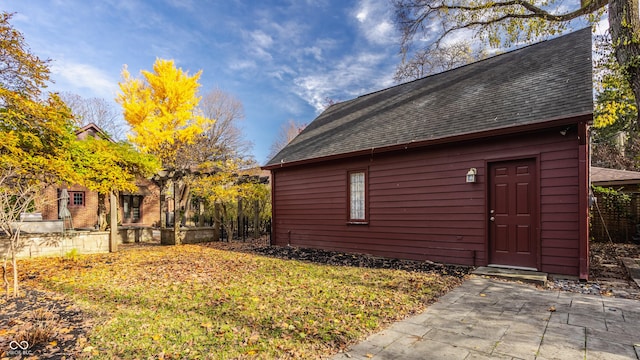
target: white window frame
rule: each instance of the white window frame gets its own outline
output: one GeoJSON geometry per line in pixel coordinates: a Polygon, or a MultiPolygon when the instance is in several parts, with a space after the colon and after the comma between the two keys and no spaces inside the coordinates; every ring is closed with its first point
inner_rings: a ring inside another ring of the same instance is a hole
{"type": "Polygon", "coordinates": [[[359,170],[348,171],[348,215],[350,223],[367,223],[368,219],[368,212],[367,205],[368,207],[367,190],[368,192],[367,179],[368,175],[366,170],[363,169],[359,170]]]}

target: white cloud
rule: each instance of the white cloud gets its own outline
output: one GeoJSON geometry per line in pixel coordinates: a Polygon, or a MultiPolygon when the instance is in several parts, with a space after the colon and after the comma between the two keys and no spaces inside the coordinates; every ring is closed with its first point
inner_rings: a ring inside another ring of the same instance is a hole
{"type": "Polygon", "coordinates": [[[385,88],[393,84],[392,76],[393,72],[389,69],[382,70],[389,56],[383,53],[364,52],[353,56],[348,56],[342,59],[328,69],[320,69],[315,72],[294,79],[294,92],[315,108],[317,112],[321,112],[326,107],[326,100],[343,101],[356,97],[365,93],[385,88]]]}
{"type": "Polygon", "coordinates": [[[272,49],[274,42],[274,38],[262,29],[251,31],[243,31],[243,38],[245,41],[243,45],[244,53],[254,59],[254,61],[262,63],[268,63],[273,60],[272,49]]]}
{"type": "Polygon", "coordinates": [[[249,53],[253,54],[255,58],[256,58],[264,62],[268,62],[272,60],[273,56],[268,51],[263,48],[259,47],[254,47],[250,49],[249,48],[249,53]]]}
{"type": "Polygon", "coordinates": [[[257,65],[254,61],[250,60],[239,60],[235,59],[237,60],[231,62],[229,66],[230,70],[241,70],[252,69],[257,67],[257,65]]]}
{"type": "Polygon", "coordinates": [[[360,32],[370,43],[378,45],[389,45],[397,42],[397,35],[393,23],[392,16],[392,12],[388,1],[382,0],[360,0],[354,10],[352,15],[357,21],[357,25],[360,32]]]}
{"type": "Polygon", "coordinates": [[[289,76],[293,76],[297,73],[292,68],[286,65],[283,65],[278,68],[276,68],[272,70],[267,71],[266,74],[271,77],[278,79],[279,81],[283,81],[287,75],[289,76]]]}
{"type": "Polygon", "coordinates": [[[74,92],[86,92],[81,90],[86,90],[90,91],[92,96],[110,99],[114,97],[118,89],[117,84],[117,80],[115,80],[101,70],[90,65],[63,61],[58,61],[53,63],[51,70],[54,80],[58,81],[62,80],[72,88],[67,90],[74,92]]]}
{"type": "Polygon", "coordinates": [[[453,32],[443,39],[441,43],[441,46],[445,47],[454,45],[458,43],[464,42],[473,43],[474,41],[474,31],[469,29],[460,29],[453,32]]]}
{"type": "Polygon", "coordinates": [[[180,8],[188,10],[194,10],[195,6],[194,2],[191,0],[167,0],[167,3],[171,6],[176,8],[180,8]]]}
{"type": "Polygon", "coordinates": [[[270,47],[273,43],[273,39],[271,36],[260,30],[255,31],[251,32],[250,36],[253,41],[253,44],[258,47],[262,48],[266,48],[270,47]]]}
{"type": "Polygon", "coordinates": [[[303,49],[303,53],[307,55],[311,55],[315,58],[314,59],[318,61],[322,61],[323,60],[322,53],[322,48],[321,48],[317,46],[311,46],[313,47],[308,47],[303,49]]]}
{"type": "Polygon", "coordinates": [[[356,15],[356,19],[361,23],[363,23],[366,21],[368,14],[366,7],[361,9],[360,8],[356,15]]]}

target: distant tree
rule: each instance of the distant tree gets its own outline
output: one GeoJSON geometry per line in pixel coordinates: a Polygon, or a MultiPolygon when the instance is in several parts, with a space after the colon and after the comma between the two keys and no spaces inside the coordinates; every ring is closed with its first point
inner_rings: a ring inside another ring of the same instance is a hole
{"type": "Polygon", "coordinates": [[[609,37],[598,38],[599,54],[595,69],[596,97],[594,115],[592,164],[596,166],[637,171],[640,167],[640,127],[636,120],[638,115],[637,109],[631,89],[614,57],[609,37]]]}
{"type": "Polygon", "coordinates": [[[425,76],[445,71],[476,61],[484,57],[484,53],[480,51],[474,51],[468,41],[460,41],[451,45],[440,47],[432,47],[418,50],[411,59],[398,65],[393,79],[397,82],[419,79],[425,76]]]}
{"type": "Polygon", "coordinates": [[[268,186],[252,180],[243,180],[243,177],[239,175],[243,169],[250,168],[253,164],[244,162],[240,160],[234,161],[226,161],[220,165],[217,171],[208,175],[195,179],[193,183],[193,191],[208,204],[209,212],[216,224],[220,224],[224,229],[227,236],[227,241],[231,241],[235,230],[235,220],[242,215],[239,206],[240,201],[249,203],[256,201],[264,200],[269,191],[268,186]]]}
{"type": "Polygon", "coordinates": [[[113,140],[124,140],[127,128],[120,118],[121,113],[118,111],[104,99],[100,98],[85,98],[79,95],[67,92],[60,94],[61,98],[71,109],[75,119],[77,126],[82,127],[92,123],[96,125],[106,132],[113,140]]]}
{"type": "Polygon", "coordinates": [[[337,100],[329,97],[328,97],[329,96],[325,97],[322,104],[325,110],[331,106],[341,102],[337,100]]]}
{"type": "MultiPolygon", "coordinates": [[[[205,94],[200,102],[199,108],[205,118],[216,119],[214,124],[199,136],[195,138],[193,143],[183,147],[178,153],[178,163],[181,167],[193,169],[206,173],[220,173],[215,179],[234,176],[229,171],[228,163],[241,163],[246,164],[251,161],[249,154],[251,143],[245,139],[239,124],[244,118],[244,111],[242,103],[236,98],[220,89],[215,89],[205,94]]],[[[181,194],[179,207],[185,209],[185,218],[191,218],[190,207],[186,205],[191,203],[191,190],[181,194]]],[[[184,180],[186,189],[191,189],[193,183],[197,180],[197,176],[187,175],[184,180]]],[[[217,223],[220,219],[214,219],[217,223]]]]}
{"type": "Polygon", "coordinates": [[[419,0],[392,0],[395,8],[396,23],[402,33],[401,44],[401,52],[405,55],[409,55],[411,46],[418,42],[415,37],[420,37],[420,42],[436,48],[442,44],[442,40],[463,29],[494,47],[507,47],[524,42],[530,42],[544,36],[555,35],[566,31],[571,21],[581,19],[594,23],[599,21],[605,10],[608,11],[609,26],[615,57],[635,96],[635,103],[640,104],[640,15],[638,0],[584,0],[568,3],[562,0],[471,0],[467,1],[419,0]],[[426,38],[434,41],[423,42],[426,38]]]}
{"type": "Polygon", "coordinates": [[[208,163],[213,166],[217,162],[235,158],[247,158],[251,143],[245,139],[240,127],[240,123],[245,117],[242,103],[235,97],[219,89],[215,89],[205,94],[199,104],[199,109],[205,118],[216,120],[209,128],[194,139],[193,143],[182,148],[178,155],[178,162],[187,166],[200,166],[208,163]]]}
{"type": "Polygon", "coordinates": [[[270,148],[270,152],[268,156],[270,159],[274,157],[306,127],[306,124],[302,124],[290,119],[286,123],[282,124],[280,130],[277,134],[275,139],[270,148]]]}
{"type": "MultiPolygon", "coordinates": [[[[141,71],[142,79],[132,78],[126,67],[122,71],[123,81],[119,83],[121,91],[116,100],[122,105],[125,120],[131,125],[132,134],[128,139],[143,152],[158,156],[164,169],[179,170],[175,173],[184,173],[189,171],[189,163],[180,163],[179,151],[193,144],[213,125],[214,120],[206,117],[198,107],[200,100],[198,95],[200,71],[191,77],[180,68],[176,68],[172,60],[157,59],[153,66],[153,71],[141,71]]],[[[180,227],[184,214],[183,209],[189,197],[190,185],[184,178],[173,178],[174,214],[174,236],[176,243],[180,242],[180,227]]]]}

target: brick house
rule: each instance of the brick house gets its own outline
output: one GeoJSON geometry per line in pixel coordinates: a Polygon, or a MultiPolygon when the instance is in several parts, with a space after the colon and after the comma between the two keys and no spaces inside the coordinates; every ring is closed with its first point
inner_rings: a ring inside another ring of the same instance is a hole
{"type": "MultiPolygon", "coordinates": [[[[58,220],[60,191],[65,187],[69,193],[68,208],[71,214],[74,229],[94,229],[98,227],[100,198],[98,193],[76,184],[64,187],[49,186],[45,191],[41,209],[43,220],[58,220]]],[[[151,181],[147,179],[138,179],[138,191],[134,193],[119,193],[119,218],[122,226],[155,226],[159,224],[160,214],[159,188],[151,181]]],[[[75,131],[78,139],[85,139],[89,137],[98,137],[109,138],[106,133],[93,123],[75,131]]],[[[109,208],[109,200],[106,196],[104,202],[105,215],[109,208]]]]}

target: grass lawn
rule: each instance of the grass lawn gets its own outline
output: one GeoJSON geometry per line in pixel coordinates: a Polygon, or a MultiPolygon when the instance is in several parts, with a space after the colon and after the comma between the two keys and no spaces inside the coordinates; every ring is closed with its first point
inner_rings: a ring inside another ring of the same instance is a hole
{"type": "Polygon", "coordinates": [[[44,258],[21,261],[22,285],[64,293],[78,303],[94,320],[95,325],[89,336],[85,354],[95,358],[187,358],[191,359],[268,358],[316,358],[333,353],[396,320],[423,309],[428,303],[461,281],[455,277],[401,271],[329,266],[289,260],[283,260],[195,245],[132,249],[113,254],[91,255],[68,258],[44,258]]]}

